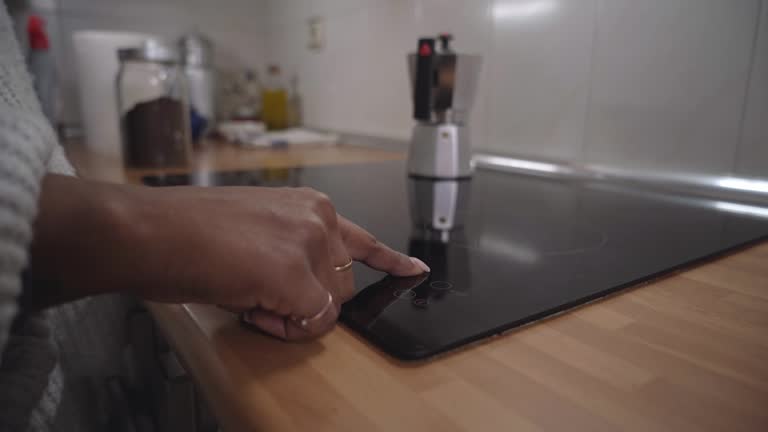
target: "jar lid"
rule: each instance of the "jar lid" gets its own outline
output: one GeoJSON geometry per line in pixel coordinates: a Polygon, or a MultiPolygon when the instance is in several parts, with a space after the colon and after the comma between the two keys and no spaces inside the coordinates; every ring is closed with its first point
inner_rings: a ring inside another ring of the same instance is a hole
{"type": "Polygon", "coordinates": [[[178,63],[181,57],[178,49],[176,45],[160,39],[147,39],[138,47],[121,48],[117,50],[118,58],[121,62],[126,61],[141,61],[163,63],[178,63]]]}
{"type": "Polygon", "coordinates": [[[213,43],[205,36],[200,33],[192,33],[184,36],[179,40],[178,45],[183,55],[185,65],[207,67],[213,65],[213,43]]]}

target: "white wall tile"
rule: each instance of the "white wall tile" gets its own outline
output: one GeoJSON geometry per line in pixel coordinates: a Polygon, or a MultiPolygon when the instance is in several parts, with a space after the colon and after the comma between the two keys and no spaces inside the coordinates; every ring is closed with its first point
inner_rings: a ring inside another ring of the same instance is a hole
{"type": "Polygon", "coordinates": [[[543,158],[566,160],[577,158],[582,148],[588,91],[590,60],[595,21],[595,0],[497,0],[492,7],[492,17],[495,28],[494,47],[488,65],[492,69],[485,83],[493,90],[489,92],[488,125],[489,135],[485,149],[498,153],[511,153],[543,158]]]}
{"type": "Polygon", "coordinates": [[[768,178],[768,1],[763,0],[759,31],[753,53],[754,57],[750,77],[751,77],[747,95],[747,101],[742,133],[742,140],[738,152],[736,171],[739,175],[768,178]]]}
{"type": "Polygon", "coordinates": [[[299,79],[299,87],[303,100],[304,120],[307,124],[325,128],[346,130],[365,127],[359,123],[368,121],[367,111],[373,103],[371,98],[375,96],[375,89],[367,79],[372,68],[371,35],[369,24],[369,12],[367,8],[343,8],[339,5],[330,6],[331,2],[318,2],[309,7],[302,7],[303,2],[297,1],[273,2],[271,19],[269,24],[270,60],[282,65],[288,74],[296,74],[299,79]],[[325,21],[325,45],[321,52],[313,52],[308,49],[308,19],[313,16],[321,16],[325,21]],[[328,15],[320,6],[325,6],[330,11],[341,11],[336,15],[328,15]]]}
{"type": "Polygon", "coordinates": [[[732,169],[754,30],[760,0],[601,0],[592,76],[592,95],[587,128],[586,159],[593,163],[616,165],[631,169],[724,173],[732,169]]]}
{"type": "MultiPolygon", "coordinates": [[[[768,19],[765,4],[749,91],[745,91],[760,0],[222,0],[137,0],[131,1],[59,0],[58,25],[65,39],[75,30],[87,28],[143,31],[172,36],[199,27],[215,41],[221,66],[264,65],[269,60],[283,65],[288,74],[298,74],[307,125],[407,140],[413,123],[405,54],[413,50],[418,37],[443,32],[453,32],[457,51],[484,55],[484,63],[470,123],[474,150],[526,155],[532,157],[618,165],[626,168],[720,173],[735,170],[746,175],[768,176],[768,148],[765,144],[768,112],[768,19]],[[326,47],[318,53],[307,49],[308,18],[323,17],[326,27],[326,47]],[[736,151],[745,92],[749,94],[741,147],[736,151]]],[[[58,55],[64,88],[75,82],[66,60],[71,57],[71,43],[63,40],[58,55]]],[[[72,100],[77,92],[70,88],[67,99],[72,100]]]]}
{"type": "Polygon", "coordinates": [[[456,37],[456,48],[464,52],[477,52],[487,45],[488,26],[484,20],[487,1],[473,2],[453,0],[345,1],[272,0],[270,4],[269,43],[273,60],[298,73],[301,82],[300,90],[304,99],[305,122],[311,126],[407,140],[412,128],[410,90],[406,65],[406,53],[414,51],[418,36],[435,34],[439,32],[453,32],[456,37]],[[307,22],[310,17],[324,18],[326,30],[326,46],[319,53],[307,50],[307,22]]]}
{"type": "MultiPolygon", "coordinates": [[[[366,89],[366,81],[374,67],[371,63],[373,56],[369,51],[377,49],[376,57],[381,58],[385,56],[384,49],[371,47],[372,33],[369,18],[370,14],[367,1],[358,5],[343,1],[275,0],[270,2],[269,40],[270,60],[283,66],[289,74],[296,74],[299,79],[299,88],[303,101],[303,112],[305,124],[317,127],[375,134],[363,124],[369,122],[367,113],[375,104],[373,100],[379,93],[372,83],[366,89]],[[308,40],[308,20],[312,17],[320,17],[324,20],[325,32],[324,48],[319,51],[310,51],[307,46],[308,40]]],[[[383,64],[391,64],[391,61],[379,61],[383,64]]],[[[387,85],[386,81],[377,85],[387,85]]]]}

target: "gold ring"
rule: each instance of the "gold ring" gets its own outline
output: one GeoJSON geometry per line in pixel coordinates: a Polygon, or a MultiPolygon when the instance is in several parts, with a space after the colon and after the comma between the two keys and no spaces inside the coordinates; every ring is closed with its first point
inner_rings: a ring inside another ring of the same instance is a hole
{"type": "Polygon", "coordinates": [[[309,323],[317,320],[323,317],[327,312],[330,308],[333,303],[333,298],[330,292],[328,292],[328,301],[321,311],[320,311],[312,317],[308,318],[296,318],[292,317],[292,320],[298,323],[302,328],[306,328],[309,323]]]}
{"type": "Polygon", "coordinates": [[[352,268],[353,263],[353,259],[351,257],[349,261],[349,262],[343,265],[339,266],[334,266],[334,271],[338,272],[342,272],[347,271],[352,268]]]}

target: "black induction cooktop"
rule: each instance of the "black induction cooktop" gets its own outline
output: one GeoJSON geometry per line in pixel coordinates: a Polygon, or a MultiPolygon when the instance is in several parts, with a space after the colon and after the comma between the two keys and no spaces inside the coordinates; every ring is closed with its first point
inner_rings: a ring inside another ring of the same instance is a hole
{"type": "Polygon", "coordinates": [[[768,237],[768,209],[752,205],[672,195],[614,185],[610,183],[555,179],[479,170],[471,180],[447,181],[407,178],[402,162],[359,165],[217,173],[193,177],[182,175],[144,178],[147,184],[158,186],[197,183],[211,185],[274,185],[309,186],[325,192],[333,199],[338,211],[368,229],[388,245],[424,260],[433,269],[429,275],[397,279],[356,264],[355,275],[359,294],[343,307],[341,321],[390,355],[405,360],[423,359],[540,319],[768,237]]]}

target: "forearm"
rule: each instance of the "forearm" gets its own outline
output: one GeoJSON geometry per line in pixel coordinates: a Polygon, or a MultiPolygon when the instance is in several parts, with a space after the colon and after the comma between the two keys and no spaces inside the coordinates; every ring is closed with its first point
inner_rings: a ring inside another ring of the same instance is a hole
{"type": "Polygon", "coordinates": [[[131,221],[132,188],[122,186],[91,182],[65,176],[47,175],[42,184],[38,214],[34,224],[34,236],[30,252],[30,264],[25,274],[25,288],[20,302],[26,307],[43,307],[87,296],[119,291],[123,292],[130,291],[140,270],[135,256],[136,226],[131,221]]]}
{"type": "Polygon", "coordinates": [[[413,276],[429,270],[424,263],[394,251],[376,240],[374,236],[338,215],[327,196],[309,189],[241,187],[215,188],[182,187],[174,188],[152,188],[99,183],[49,174],[43,181],[31,250],[22,305],[29,307],[42,307],[86,296],[114,292],[130,293],[147,300],[179,303],[190,302],[222,305],[234,311],[258,310],[264,313],[250,314],[256,325],[278,337],[293,340],[319,335],[331,328],[339,310],[335,308],[311,328],[299,327],[286,317],[313,317],[332,300],[340,304],[352,297],[355,291],[351,272],[337,272],[333,267],[350,259],[359,260],[376,269],[400,276],[413,276]]]}

